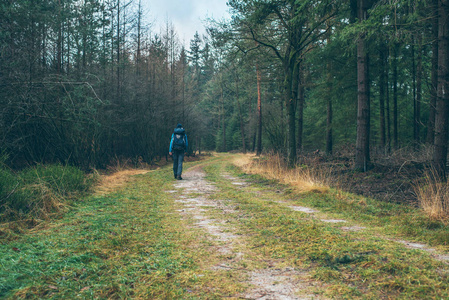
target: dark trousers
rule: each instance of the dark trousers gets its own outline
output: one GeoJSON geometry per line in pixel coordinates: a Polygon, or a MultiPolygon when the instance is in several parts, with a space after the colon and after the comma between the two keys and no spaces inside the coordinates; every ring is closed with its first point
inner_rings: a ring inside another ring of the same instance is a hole
{"type": "Polygon", "coordinates": [[[175,177],[180,176],[181,176],[182,172],[182,167],[184,155],[184,150],[173,150],[173,169],[174,175],[175,177]]]}

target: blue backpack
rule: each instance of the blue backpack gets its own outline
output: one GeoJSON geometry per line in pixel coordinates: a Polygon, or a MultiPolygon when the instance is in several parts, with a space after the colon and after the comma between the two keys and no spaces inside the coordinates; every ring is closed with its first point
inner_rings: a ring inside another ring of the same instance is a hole
{"type": "Polygon", "coordinates": [[[183,128],[177,128],[174,130],[173,141],[173,149],[176,150],[185,150],[186,146],[185,135],[185,129],[183,128]]]}

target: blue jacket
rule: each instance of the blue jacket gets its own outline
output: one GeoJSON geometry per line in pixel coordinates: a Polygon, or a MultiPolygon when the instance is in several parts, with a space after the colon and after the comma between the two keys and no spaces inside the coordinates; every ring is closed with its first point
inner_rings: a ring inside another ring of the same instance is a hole
{"type": "MultiPolygon", "coordinates": [[[[172,147],[173,145],[174,135],[176,133],[173,133],[171,137],[171,139],[169,148],[169,152],[173,152],[172,149],[173,151],[172,147]]],[[[188,145],[188,141],[186,133],[185,135],[185,130],[182,128],[181,128],[184,132],[186,145],[185,146],[185,151],[187,151],[188,145]]],[[[176,128],[175,131],[178,129],[180,128],[176,128]]]]}

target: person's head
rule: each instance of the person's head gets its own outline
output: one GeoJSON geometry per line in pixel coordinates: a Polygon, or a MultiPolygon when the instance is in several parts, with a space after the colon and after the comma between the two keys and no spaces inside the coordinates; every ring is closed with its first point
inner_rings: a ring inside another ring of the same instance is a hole
{"type": "Polygon", "coordinates": [[[182,124],[178,123],[177,126],[177,128],[182,128],[182,124]]]}

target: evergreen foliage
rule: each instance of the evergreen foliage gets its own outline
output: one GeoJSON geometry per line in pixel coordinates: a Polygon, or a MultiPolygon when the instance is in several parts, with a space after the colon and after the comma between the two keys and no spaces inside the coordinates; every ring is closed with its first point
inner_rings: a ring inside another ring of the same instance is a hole
{"type": "MultiPolygon", "coordinates": [[[[357,82],[357,44],[362,38],[366,63],[365,79],[369,111],[365,121],[368,146],[384,149],[386,153],[396,148],[434,141],[435,123],[441,124],[438,134],[447,127],[435,109],[437,103],[447,103],[447,95],[442,92],[447,84],[447,47],[438,42],[447,40],[447,21],[441,14],[447,6],[447,1],[314,1],[229,1],[232,19],[226,22],[210,21],[207,36],[194,35],[187,50],[178,41],[175,28],[168,22],[156,35],[143,20],[143,12],[140,2],[90,0],[81,2],[72,0],[44,1],[6,0],[0,7],[0,107],[0,135],[3,150],[9,154],[8,165],[17,168],[36,163],[59,163],[79,166],[85,169],[104,167],[119,156],[150,163],[167,155],[169,138],[175,124],[182,123],[188,132],[192,153],[203,149],[220,151],[241,150],[255,150],[260,136],[261,149],[286,153],[292,162],[303,151],[322,149],[331,154],[332,148],[355,144],[361,133],[357,133],[357,101],[361,87],[357,82]],[[362,19],[357,16],[358,7],[366,13],[362,19]]],[[[440,145],[437,152],[448,151],[440,145]]]]}

